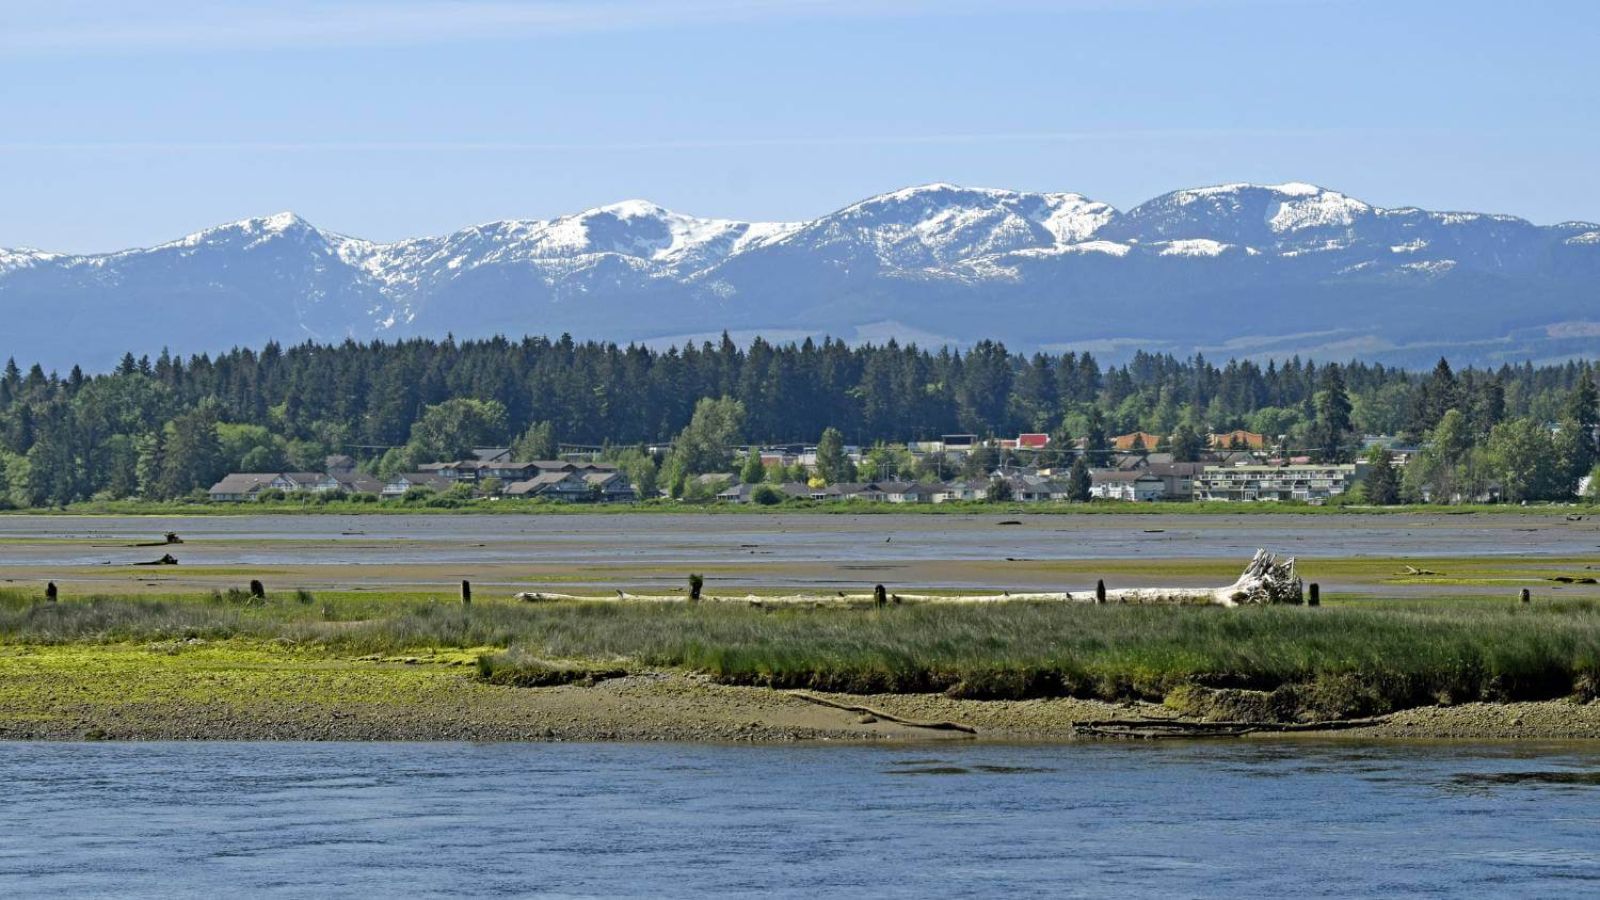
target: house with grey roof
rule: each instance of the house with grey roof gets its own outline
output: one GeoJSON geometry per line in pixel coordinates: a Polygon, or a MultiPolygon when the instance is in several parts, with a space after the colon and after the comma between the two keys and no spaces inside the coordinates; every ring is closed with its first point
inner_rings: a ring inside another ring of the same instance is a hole
{"type": "Polygon", "coordinates": [[[576,502],[591,499],[591,490],[589,484],[581,475],[572,471],[542,472],[531,478],[511,483],[504,488],[504,494],[511,497],[532,498],[576,502]]]}
{"type": "Polygon", "coordinates": [[[414,489],[442,492],[450,489],[456,482],[432,472],[399,473],[386,480],[381,490],[380,496],[388,498],[402,496],[414,489]]]}
{"type": "Polygon", "coordinates": [[[1090,497],[1097,499],[1133,502],[1149,502],[1162,499],[1165,489],[1165,483],[1160,477],[1145,470],[1094,469],[1090,473],[1091,482],[1090,497]]]}

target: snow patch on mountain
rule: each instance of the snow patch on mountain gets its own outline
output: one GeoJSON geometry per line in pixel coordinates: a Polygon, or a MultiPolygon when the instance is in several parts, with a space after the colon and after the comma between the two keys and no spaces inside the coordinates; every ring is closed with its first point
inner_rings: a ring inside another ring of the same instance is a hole
{"type": "MultiPolygon", "coordinates": [[[[176,240],[154,246],[149,250],[191,249],[209,245],[226,244],[242,241],[240,249],[248,250],[285,235],[296,233],[304,234],[311,233],[320,234],[298,215],[288,211],[262,217],[251,218],[206,229],[185,236],[176,240]]],[[[129,250],[111,256],[143,252],[139,250],[129,250]]]]}
{"type": "Polygon", "coordinates": [[[0,273],[28,267],[41,263],[61,258],[63,254],[50,253],[24,248],[10,249],[0,248],[0,273]]]}
{"type": "Polygon", "coordinates": [[[1039,194],[992,189],[964,188],[942,182],[897,190],[857,203],[796,230],[783,243],[833,254],[848,249],[851,255],[866,254],[884,266],[915,267],[950,264],[965,259],[1035,248],[1045,248],[1085,241],[1116,216],[1116,211],[1107,204],[1069,193],[1039,194]]]}
{"type": "Polygon", "coordinates": [[[1268,219],[1268,223],[1275,232],[1291,232],[1305,229],[1334,226],[1341,227],[1351,226],[1360,216],[1373,212],[1371,206],[1337,192],[1314,188],[1310,194],[1297,189],[1312,186],[1295,184],[1296,192],[1285,192],[1280,185],[1275,189],[1291,198],[1280,203],[1268,219]]]}
{"type": "Polygon", "coordinates": [[[1152,243],[1150,246],[1159,248],[1158,256],[1210,257],[1220,256],[1234,245],[1203,238],[1197,238],[1152,243]]]}

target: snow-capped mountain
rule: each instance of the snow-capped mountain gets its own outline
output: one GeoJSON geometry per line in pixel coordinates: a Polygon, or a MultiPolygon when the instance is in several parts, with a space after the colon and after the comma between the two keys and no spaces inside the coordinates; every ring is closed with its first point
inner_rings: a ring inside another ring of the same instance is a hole
{"type": "Polygon", "coordinates": [[[828,333],[848,338],[901,337],[960,344],[991,336],[1018,348],[1079,346],[1112,357],[1137,347],[1181,353],[1352,356],[1419,364],[1443,353],[1480,363],[1600,352],[1600,224],[1574,222],[1542,227],[1511,216],[1382,208],[1312,184],[1231,185],[1175,191],[1123,212],[1078,194],[1018,192],[934,184],[881,194],[809,222],[759,223],[697,218],[634,199],[551,220],[502,220],[445,235],[383,244],[323,231],[289,212],[227,224],[148,248],[79,256],[0,249],[0,356],[101,368],[124,353],[199,352],[280,340],[572,332],[576,337],[662,341],[727,331],[783,337],[828,333]]]}

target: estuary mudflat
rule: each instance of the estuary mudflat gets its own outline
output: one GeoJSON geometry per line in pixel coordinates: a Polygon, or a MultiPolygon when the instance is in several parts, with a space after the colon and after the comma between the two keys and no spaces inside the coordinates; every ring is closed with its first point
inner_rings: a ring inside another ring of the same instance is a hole
{"type": "Polygon", "coordinates": [[[318,589],[447,587],[463,577],[506,588],[550,586],[629,590],[680,584],[689,570],[705,573],[710,584],[754,588],[857,588],[881,582],[922,588],[1074,589],[1101,577],[1158,585],[1225,584],[1258,546],[1297,556],[1307,577],[1335,590],[1407,596],[1454,593],[1503,593],[1510,582],[1578,572],[1560,591],[1581,595],[1584,568],[1600,559],[1600,521],[1542,514],[1230,515],[815,515],[656,514],[577,515],[262,515],[178,517],[0,516],[0,579],[23,582],[45,578],[92,589],[184,588],[225,584],[253,576],[318,589]],[[182,535],[177,567],[139,566],[165,551],[138,545],[169,531],[182,535]],[[1406,565],[1442,574],[1404,578],[1406,565]]]}

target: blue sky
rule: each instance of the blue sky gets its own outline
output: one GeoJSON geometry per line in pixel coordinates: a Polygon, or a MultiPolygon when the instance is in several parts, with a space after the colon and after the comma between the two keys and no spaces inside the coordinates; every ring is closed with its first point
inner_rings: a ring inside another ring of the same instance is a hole
{"type": "Polygon", "coordinates": [[[1600,3],[1352,0],[925,0],[630,0],[231,2],[3,2],[0,7],[0,245],[89,252],[152,243],[220,222],[292,208],[322,227],[379,240],[434,233],[504,217],[548,217],[634,196],[698,215],[769,219],[809,218],[894,187],[931,181],[1082,193],[1124,208],[1170,189],[1230,181],[1313,181],[1379,204],[1516,213],[1539,222],[1600,218],[1600,75],[1594,58],[1600,3]]]}

